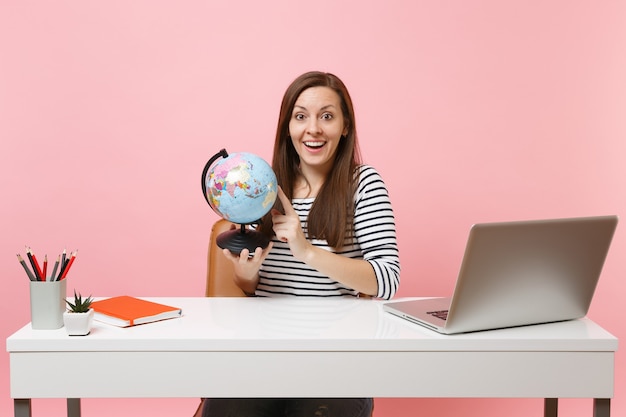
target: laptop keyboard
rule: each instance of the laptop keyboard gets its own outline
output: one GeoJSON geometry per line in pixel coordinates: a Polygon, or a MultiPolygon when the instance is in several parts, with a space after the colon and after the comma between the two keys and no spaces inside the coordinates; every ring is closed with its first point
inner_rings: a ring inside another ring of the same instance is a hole
{"type": "Polygon", "coordinates": [[[432,311],[426,313],[428,314],[443,320],[447,320],[448,310],[441,310],[437,311],[432,311]]]}

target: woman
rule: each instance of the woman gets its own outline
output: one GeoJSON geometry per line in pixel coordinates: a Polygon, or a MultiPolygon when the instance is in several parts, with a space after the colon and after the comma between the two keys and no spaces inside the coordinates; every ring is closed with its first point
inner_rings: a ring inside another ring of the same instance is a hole
{"type": "MultiPolygon", "coordinates": [[[[390,299],[398,289],[400,268],[394,218],[387,190],[379,174],[373,167],[361,164],[353,106],[349,93],[341,80],[332,74],[319,72],[308,72],[294,80],[283,96],[276,135],[272,165],[280,185],[276,206],[262,220],[259,229],[273,240],[264,250],[258,247],[252,255],[245,248],[238,257],[225,250],[225,254],[235,265],[235,282],[247,295],[266,296],[310,296],[333,297],[362,295],[390,299]]],[[[205,401],[203,416],[330,416],[353,417],[370,416],[372,407],[372,399],[212,399],[205,401]]]]}

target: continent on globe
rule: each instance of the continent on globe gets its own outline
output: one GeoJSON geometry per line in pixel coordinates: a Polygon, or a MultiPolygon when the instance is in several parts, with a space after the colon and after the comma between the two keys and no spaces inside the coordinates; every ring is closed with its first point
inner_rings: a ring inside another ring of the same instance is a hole
{"type": "Polygon", "coordinates": [[[260,157],[250,153],[241,152],[229,154],[217,162],[209,163],[203,178],[205,191],[205,197],[213,210],[222,217],[234,223],[243,224],[255,223],[271,209],[277,197],[277,181],[274,173],[269,164],[260,157]]]}

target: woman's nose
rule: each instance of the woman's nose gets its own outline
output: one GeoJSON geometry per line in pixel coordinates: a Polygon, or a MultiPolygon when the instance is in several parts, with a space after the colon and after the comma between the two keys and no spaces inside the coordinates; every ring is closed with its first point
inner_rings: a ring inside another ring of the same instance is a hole
{"type": "Polygon", "coordinates": [[[320,121],[315,118],[311,118],[307,127],[307,131],[311,134],[318,134],[321,132],[321,128],[319,122],[320,121]]]}

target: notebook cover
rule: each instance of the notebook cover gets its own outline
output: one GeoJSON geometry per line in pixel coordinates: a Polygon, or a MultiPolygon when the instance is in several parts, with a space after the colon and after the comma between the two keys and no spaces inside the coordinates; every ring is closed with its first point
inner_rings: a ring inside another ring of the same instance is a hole
{"type": "Polygon", "coordinates": [[[91,306],[95,312],[95,319],[101,321],[116,325],[123,327],[152,322],[169,318],[180,317],[183,311],[179,308],[137,298],[130,296],[117,296],[106,299],[93,302],[91,306]]]}

